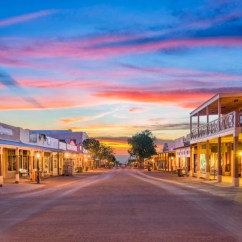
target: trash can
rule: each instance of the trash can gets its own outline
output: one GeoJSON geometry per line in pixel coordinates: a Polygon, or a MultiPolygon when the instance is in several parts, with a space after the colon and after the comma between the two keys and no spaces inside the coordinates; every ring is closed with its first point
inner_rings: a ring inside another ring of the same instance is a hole
{"type": "Polygon", "coordinates": [[[178,177],[182,177],[183,176],[182,169],[180,168],[177,169],[178,175],[178,177]]]}

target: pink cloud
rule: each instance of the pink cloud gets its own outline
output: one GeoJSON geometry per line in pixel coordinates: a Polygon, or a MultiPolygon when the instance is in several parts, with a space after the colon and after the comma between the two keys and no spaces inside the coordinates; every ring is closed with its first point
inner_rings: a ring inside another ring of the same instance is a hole
{"type": "Polygon", "coordinates": [[[115,112],[113,111],[108,111],[110,112],[105,112],[97,114],[98,115],[88,116],[83,116],[77,117],[65,118],[61,119],[60,122],[62,124],[70,124],[78,122],[84,122],[96,120],[111,114],[115,112]]]}
{"type": "Polygon", "coordinates": [[[121,54],[121,55],[130,53],[139,52],[144,52],[155,51],[165,49],[185,47],[187,48],[198,47],[222,46],[225,47],[233,47],[237,46],[241,47],[242,45],[242,38],[240,37],[222,37],[224,38],[218,37],[220,38],[206,38],[186,39],[182,39],[163,41],[151,42],[134,45],[123,46],[107,47],[101,48],[96,50],[96,51],[100,51],[100,53],[105,53],[109,55],[116,55],[121,54]]]}
{"type": "Polygon", "coordinates": [[[132,90],[123,90],[105,91],[97,93],[96,96],[99,97],[118,99],[131,101],[135,102],[154,103],[180,103],[184,100],[188,101],[193,100],[204,100],[209,99],[207,98],[211,96],[211,93],[200,93],[195,90],[194,91],[184,91],[164,92],[158,91],[155,89],[151,91],[152,90],[140,90],[140,89],[136,91],[131,89],[132,90]]]}
{"type": "Polygon", "coordinates": [[[77,88],[75,87],[82,88],[100,88],[100,86],[103,88],[110,88],[114,86],[116,86],[111,83],[107,83],[106,81],[92,80],[83,80],[65,81],[53,79],[31,79],[29,77],[25,78],[16,78],[17,80],[18,85],[23,87],[38,88],[77,88]]]}
{"type": "Polygon", "coordinates": [[[108,90],[99,91],[94,94],[95,97],[125,101],[133,102],[148,103],[171,104],[182,107],[188,108],[192,108],[196,107],[198,103],[200,104],[210,98],[217,93],[226,92],[230,92],[241,91],[242,89],[241,87],[225,88],[216,88],[188,89],[188,88],[172,90],[166,90],[165,87],[159,89],[151,86],[147,88],[135,87],[131,87],[108,90]]]}
{"type": "Polygon", "coordinates": [[[145,108],[139,107],[136,107],[129,109],[129,112],[134,113],[142,112],[146,110],[145,108]]]}
{"type": "Polygon", "coordinates": [[[38,18],[50,15],[55,13],[59,10],[42,10],[44,11],[40,11],[28,14],[23,15],[10,18],[2,20],[0,20],[0,27],[2,27],[7,26],[24,22],[32,20],[38,18]]]}
{"type": "MultiPolygon", "coordinates": [[[[242,76],[240,75],[229,74],[225,73],[219,72],[204,71],[187,69],[172,68],[166,67],[168,68],[156,67],[138,67],[129,65],[125,65],[126,68],[135,70],[138,72],[145,72],[155,74],[155,73],[160,74],[166,75],[172,77],[180,78],[184,78],[189,79],[187,78],[192,78],[196,79],[196,81],[190,80],[191,83],[199,82],[198,79],[206,80],[210,80],[215,81],[213,80],[218,79],[221,81],[232,81],[230,80],[242,81],[242,76]]],[[[205,82],[199,81],[201,82],[201,84],[205,82]]]]}
{"type": "MultiPolygon", "coordinates": [[[[129,54],[131,53],[150,52],[165,49],[187,47],[185,48],[218,46],[227,47],[242,47],[242,37],[218,37],[216,38],[207,38],[185,39],[169,40],[153,42],[133,44],[128,45],[124,43],[120,43],[119,45],[112,46],[101,46],[102,42],[101,38],[99,47],[94,46],[88,42],[82,41],[82,39],[63,40],[40,40],[36,43],[32,43],[24,44],[20,46],[11,46],[4,52],[9,55],[13,54],[19,58],[56,58],[61,57],[70,58],[93,59],[103,59],[112,56],[129,54]]],[[[109,40],[112,41],[112,38],[109,40]]]]}

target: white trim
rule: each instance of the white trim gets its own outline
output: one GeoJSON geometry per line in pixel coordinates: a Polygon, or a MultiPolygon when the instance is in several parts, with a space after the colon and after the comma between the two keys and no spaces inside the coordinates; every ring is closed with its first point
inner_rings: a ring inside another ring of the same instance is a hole
{"type": "Polygon", "coordinates": [[[214,96],[207,101],[205,102],[197,108],[190,113],[190,116],[193,116],[211,104],[216,101],[220,98],[231,97],[240,97],[242,96],[242,92],[238,92],[234,93],[219,93],[214,96]]]}

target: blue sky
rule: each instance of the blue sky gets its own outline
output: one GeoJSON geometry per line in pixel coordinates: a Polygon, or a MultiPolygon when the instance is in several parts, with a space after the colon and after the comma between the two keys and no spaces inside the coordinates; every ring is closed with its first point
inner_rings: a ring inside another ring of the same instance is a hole
{"type": "Polygon", "coordinates": [[[117,154],[125,154],[127,149],[126,138],[139,131],[150,128],[160,141],[177,138],[189,132],[189,112],[218,92],[242,91],[242,1],[219,0],[215,1],[76,1],[16,1],[12,0],[1,3],[0,18],[0,108],[1,122],[23,127],[37,129],[69,129],[86,131],[91,137],[98,137],[117,148],[117,154]]]}

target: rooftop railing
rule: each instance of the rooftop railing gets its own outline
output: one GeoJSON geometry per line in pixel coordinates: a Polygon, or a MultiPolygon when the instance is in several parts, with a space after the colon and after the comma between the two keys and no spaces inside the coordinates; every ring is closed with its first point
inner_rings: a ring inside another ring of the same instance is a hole
{"type": "Polygon", "coordinates": [[[203,125],[201,125],[198,127],[192,129],[191,134],[191,140],[201,138],[215,134],[228,129],[236,127],[235,126],[235,117],[236,113],[235,112],[231,112],[226,115],[220,117],[220,118],[203,125]]]}

